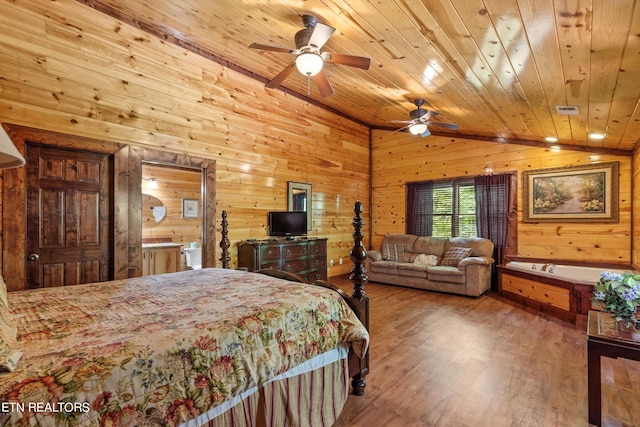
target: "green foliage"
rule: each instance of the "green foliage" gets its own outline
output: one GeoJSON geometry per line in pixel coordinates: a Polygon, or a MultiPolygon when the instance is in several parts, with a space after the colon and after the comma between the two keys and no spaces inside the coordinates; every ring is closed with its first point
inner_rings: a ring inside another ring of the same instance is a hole
{"type": "Polygon", "coordinates": [[[594,286],[594,295],[592,299],[596,306],[601,307],[602,311],[607,313],[611,313],[613,318],[617,321],[624,321],[627,328],[635,324],[636,328],[640,325],[637,318],[638,305],[640,304],[640,275],[611,273],[606,271],[601,274],[599,281],[594,286]]]}

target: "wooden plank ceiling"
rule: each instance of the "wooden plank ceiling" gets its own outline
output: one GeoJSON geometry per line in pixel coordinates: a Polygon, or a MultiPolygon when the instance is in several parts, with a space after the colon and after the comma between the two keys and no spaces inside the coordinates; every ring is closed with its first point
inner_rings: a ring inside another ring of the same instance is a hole
{"type": "Polygon", "coordinates": [[[640,2],[630,0],[203,0],[77,0],[82,3],[172,41],[206,53],[267,83],[296,58],[291,54],[248,48],[252,42],[289,48],[295,48],[294,34],[303,28],[301,15],[309,14],[337,29],[321,51],[371,57],[371,66],[367,71],[343,65],[325,63],[324,69],[335,91],[333,96],[321,98],[316,86],[296,71],[283,82],[284,89],[332,109],[374,128],[392,129],[391,120],[408,120],[414,99],[425,98],[425,107],[440,112],[437,121],[459,124],[456,132],[432,126],[431,132],[510,142],[545,143],[545,137],[556,137],[560,145],[633,151],[640,138],[640,2]],[[577,115],[558,114],[556,106],[577,106],[577,115]],[[602,140],[589,138],[590,133],[606,134],[602,140]]]}

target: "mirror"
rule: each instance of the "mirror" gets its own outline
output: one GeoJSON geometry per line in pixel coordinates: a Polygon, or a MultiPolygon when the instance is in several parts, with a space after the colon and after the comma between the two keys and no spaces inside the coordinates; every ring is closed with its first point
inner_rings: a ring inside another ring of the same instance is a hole
{"type": "Polygon", "coordinates": [[[307,231],[312,230],[312,195],[311,184],[288,181],[288,211],[307,212],[307,231]]]}
{"type": "Polygon", "coordinates": [[[167,211],[166,207],[163,202],[154,196],[146,193],[142,193],[142,217],[143,223],[147,226],[152,226],[156,223],[160,222],[165,218],[167,211]]]}

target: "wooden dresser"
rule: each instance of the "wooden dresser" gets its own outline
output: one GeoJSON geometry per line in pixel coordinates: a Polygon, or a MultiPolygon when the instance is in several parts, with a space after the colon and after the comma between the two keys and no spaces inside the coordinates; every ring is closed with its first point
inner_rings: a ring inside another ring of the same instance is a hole
{"type": "Polygon", "coordinates": [[[327,280],[326,238],[312,238],[308,239],[296,239],[292,240],[280,239],[253,240],[239,242],[238,253],[238,267],[245,267],[250,271],[268,268],[276,269],[298,274],[310,282],[317,280],[327,280]]]}

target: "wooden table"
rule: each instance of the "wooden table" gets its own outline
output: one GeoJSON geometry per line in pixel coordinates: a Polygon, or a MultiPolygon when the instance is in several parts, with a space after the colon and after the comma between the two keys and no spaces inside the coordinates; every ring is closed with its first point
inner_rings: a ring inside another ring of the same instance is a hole
{"type": "Polygon", "coordinates": [[[601,356],[615,358],[619,357],[632,360],[640,361],[640,335],[629,331],[617,330],[615,322],[611,317],[611,313],[604,313],[597,311],[589,311],[588,316],[587,340],[588,346],[588,414],[589,424],[601,426],[601,356]]]}

